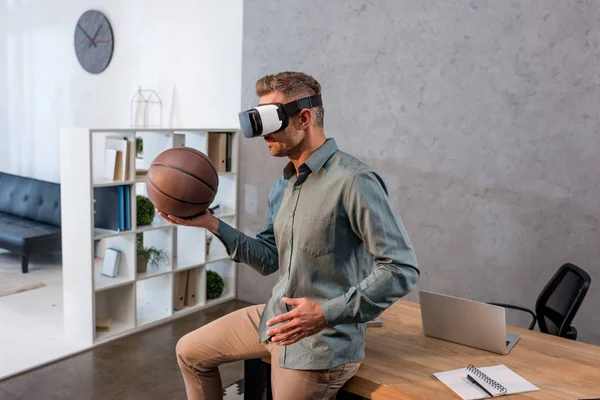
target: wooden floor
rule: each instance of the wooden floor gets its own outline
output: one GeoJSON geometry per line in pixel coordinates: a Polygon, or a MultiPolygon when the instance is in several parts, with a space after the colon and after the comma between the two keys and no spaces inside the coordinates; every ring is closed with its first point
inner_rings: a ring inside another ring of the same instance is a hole
{"type": "MultiPolygon", "coordinates": [[[[86,352],[58,362],[0,382],[0,400],[32,399],[57,400],[125,399],[129,400],[144,399],[186,399],[183,381],[175,358],[175,347],[179,338],[189,332],[221,316],[251,304],[235,300],[176,320],[161,326],[105,344],[86,352]]],[[[243,362],[225,365],[220,368],[223,384],[227,386],[243,377],[243,362]]]]}

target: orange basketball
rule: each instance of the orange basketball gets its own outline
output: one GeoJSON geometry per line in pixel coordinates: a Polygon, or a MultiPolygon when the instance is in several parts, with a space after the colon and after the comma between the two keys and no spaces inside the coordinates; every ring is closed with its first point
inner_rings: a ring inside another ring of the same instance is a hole
{"type": "Polygon", "coordinates": [[[153,161],[147,172],[146,183],[146,188],[149,198],[156,208],[167,214],[182,218],[194,217],[204,212],[214,200],[218,190],[219,178],[213,163],[207,155],[195,149],[184,146],[171,148],[159,154],[153,161]]]}

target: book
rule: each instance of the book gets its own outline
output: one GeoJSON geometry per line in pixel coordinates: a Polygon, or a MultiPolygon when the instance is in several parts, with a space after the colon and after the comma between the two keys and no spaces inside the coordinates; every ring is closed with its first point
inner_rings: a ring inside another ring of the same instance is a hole
{"type": "Polygon", "coordinates": [[[467,368],[435,373],[433,375],[452,390],[464,400],[475,400],[540,390],[539,388],[504,365],[500,365],[478,368],[470,364],[467,368]]]}
{"type": "Polygon", "coordinates": [[[110,318],[96,318],[96,331],[107,332],[108,330],[109,332],[112,327],[112,319],[110,318]]]}
{"type": "Polygon", "coordinates": [[[107,137],[105,141],[105,148],[115,150],[117,153],[116,161],[114,166],[115,170],[114,176],[114,180],[125,180],[129,178],[127,173],[129,166],[129,148],[130,150],[129,141],[125,138],[121,138],[107,137]]]}
{"type": "Polygon", "coordinates": [[[103,262],[101,269],[101,274],[108,277],[116,277],[118,273],[118,269],[120,260],[121,252],[118,250],[110,248],[106,248],[104,255],[103,262]]]}
{"type": "Polygon", "coordinates": [[[118,151],[114,149],[105,149],[104,160],[104,171],[103,175],[104,179],[113,181],[116,177],[116,167],[118,151]]]}
{"type": "Polygon", "coordinates": [[[112,186],[106,187],[97,187],[93,189],[94,197],[94,227],[117,231],[119,231],[119,219],[118,212],[121,202],[119,195],[119,191],[118,187],[112,186]]]}
{"type": "Polygon", "coordinates": [[[124,204],[125,222],[124,224],[125,230],[130,230],[131,228],[131,188],[128,184],[124,187],[125,189],[124,204]]]}

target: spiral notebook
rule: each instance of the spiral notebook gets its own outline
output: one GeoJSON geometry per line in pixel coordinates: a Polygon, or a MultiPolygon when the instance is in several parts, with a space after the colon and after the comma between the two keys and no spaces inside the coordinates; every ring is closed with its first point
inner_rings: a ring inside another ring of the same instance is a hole
{"type": "Polygon", "coordinates": [[[475,400],[540,390],[540,389],[524,378],[514,372],[504,365],[499,365],[479,368],[469,365],[469,367],[450,371],[434,373],[435,377],[445,384],[464,400],[475,400]],[[473,382],[468,379],[469,374],[477,383],[473,382]]]}

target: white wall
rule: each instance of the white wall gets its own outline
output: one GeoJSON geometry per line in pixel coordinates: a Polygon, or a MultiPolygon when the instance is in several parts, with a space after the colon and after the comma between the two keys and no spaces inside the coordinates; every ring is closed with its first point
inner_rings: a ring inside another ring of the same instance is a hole
{"type": "Polygon", "coordinates": [[[229,127],[238,125],[237,114],[240,108],[242,28],[242,0],[174,0],[170,2],[158,0],[0,0],[0,171],[59,182],[59,126],[64,125],[83,127],[129,128],[131,100],[139,86],[157,91],[163,102],[163,127],[229,127]],[[73,47],[74,28],[80,15],[88,9],[96,9],[105,13],[111,23],[115,37],[114,54],[110,65],[102,74],[94,75],[85,72],[79,65],[73,47]],[[173,102],[174,85],[177,95],[173,102]]]}

